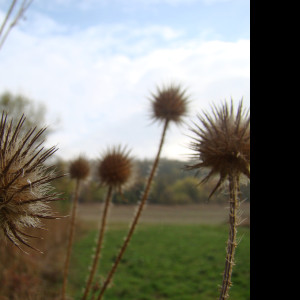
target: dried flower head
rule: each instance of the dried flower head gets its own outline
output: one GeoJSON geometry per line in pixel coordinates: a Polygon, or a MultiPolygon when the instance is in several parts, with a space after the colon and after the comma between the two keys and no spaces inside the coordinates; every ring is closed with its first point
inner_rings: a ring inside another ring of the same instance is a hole
{"type": "Polygon", "coordinates": [[[226,102],[219,109],[214,106],[212,109],[212,116],[204,112],[204,117],[198,116],[201,125],[194,124],[196,128],[191,128],[191,131],[196,134],[194,141],[190,144],[190,148],[196,152],[193,156],[201,162],[191,166],[187,166],[187,169],[198,169],[207,168],[211,170],[201,182],[206,182],[212,175],[219,175],[219,181],[209,196],[210,198],[230,174],[238,175],[243,174],[250,178],[250,124],[249,109],[245,111],[242,106],[242,101],[240,101],[237,112],[235,114],[232,100],[230,110],[226,102]]]}
{"type": "Polygon", "coordinates": [[[152,119],[160,121],[173,121],[176,123],[181,123],[183,118],[187,113],[187,109],[188,97],[185,95],[186,91],[181,89],[181,86],[179,85],[176,86],[171,84],[171,85],[167,87],[163,87],[162,89],[157,88],[157,93],[152,95],[151,103],[152,107],[152,119]]]}
{"type": "Polygon", "coordinates": [[[57,151],[54,146],[47,150],[40,146],[44,142],[36,143],[37,139],[46,131],[46,127],[36,132],[36,128],[31,129],[24,135],[21,134],[25,118],[23,115],[18,122],[14,125],[13,120],[9,121],[7,114],[2,113],[0,125],[0,239],[5,237],[20,249],[20,243],[37,250],[27,242],[27,237],[34,237],[22,231],[27,228],[41,228],[41,219],[51,219],[56,218],[47,203],[51,201],[58,200],[59,195],[53,192],[50,182],[57,178],[64,176],[62,175],[56,176],[54,171],[44,165],[45,160],[57,151]]]}
{"type": "Polygon", "coordinates": [[[80,180],[82,180],[86,179],[89,174],[90,170],[90,168],[89,161],[83,157],[80,156],[80,157],[75,160],[71,162],[69,170],[70,174],[70,177],[73,178],[80,180]]]}
{"type": "Polygon", "coordinates": [[[129,157],[129,152],[124,147],[123,149],[119,146],[107,150],[99,164],[98,172],[101,182],[105,185],[113,187],[120,188],[129,182],[133,174],[132,158],[129,157]]]}

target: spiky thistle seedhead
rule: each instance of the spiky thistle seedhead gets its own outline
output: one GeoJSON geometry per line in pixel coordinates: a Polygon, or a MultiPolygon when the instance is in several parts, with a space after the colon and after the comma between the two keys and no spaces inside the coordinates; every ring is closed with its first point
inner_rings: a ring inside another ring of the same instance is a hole
{"type": "Polygon", "coordinates": [[[85,158],[81,156],[71,162],[69,169],[70,175],[70,177],[75,179],[82,180],[86,179],[90,172],[90,168],[89,161],[85,158]]]}
{"type": "Polygon", "coordinates": [[[230,109],[226,102],[219,108],[212,106],[212,116],[206,113],[202,116],[198,115],[200,125],[194,123],[195,127],[190,129],[195,135],[189,147],[195,152],[193,156],[196,160],[200,160],[200,162],[187,167],[187,169],[199,169],[207,168],[210,170],[208,174],[201,182],[205,182],[214,175],[219,175],[219,181],[211,193],[209,198],[214,194],[230,174],[238,175],[243,174],[250,178],[250,121],[249,110],[243,110],[242,99],[239,103],[237,111],[235,115],[233,102],[232,99],[230,109]]]}
{"type": "Polygon", "coordinates": [[[56,175],[54,171],[44,165],[45,160],[47,159],[57,151],[56,146],[46,150],[41,146],[43,142],[36,144],[37,139],[43,134],[46,128],[37,131],[35,127],[29,130],[22,136],[23,125],[25,120],[24,114],[15,125],[13,120],[8,121],[8,115],[3,112],[0,124],[0,239],[5,237],[20,249],[20,244],[36,249],[28,243],[27,238],[32,236],[25,233],[24,230],[29,227],[36,228],[41,228],[42,224],[41,219],[49,219],[56,218],[47,203],[59,199],[59,194],[53,192],[50,182],[65,175],[56,175]]]}
{"type": "Polygon", "coordinates": [[[152,94],[152,98],[150,99],[152,108],[152,112],[151,119],[159,121],[172,121],[178,124],[182,122],[182,117],[186,116],[187,112],[188,96],[186,96],[186,90],[183,90],[181,86],[172,84],[168,86],[160,88],[157,87],[157,92],[152,94]]]}
{"type": "Polygon", "coordinates": [[[132,177],[133,173],[133,166],[132,159],[129,155],[130,151],[126,150],[126,148],[121,148],[121,146],[117,146],[107,150],[103,156],[101,160],[99,165],[98,172],[100,179],[101,183],[105,185],[120,189],[129,182],[132,177]]]}

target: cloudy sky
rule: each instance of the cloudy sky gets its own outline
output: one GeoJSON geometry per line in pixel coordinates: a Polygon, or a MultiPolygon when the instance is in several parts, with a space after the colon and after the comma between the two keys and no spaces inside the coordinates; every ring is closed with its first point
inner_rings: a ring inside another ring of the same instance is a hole
{"type": "MultiPolygon", "coordinates": [[[[36,102],[44,102],[47,108],[46,123],[56,131],[48,137],[47,146],[58,145],[58,155],[65,159],[72,159],[83,153],[90,158],[96,158],[109,146],[120,144],[132,149],[132,154],[139,158],[153,158],[156,153],[162,128],[161,124],[152,123],[149,117],[150,113],[149,97],[156,89],[171,82],[181,84],[190,96],[190,116],[186,120],[187,124],[180,127],[172,124],[169,129],[162,157],[184,160],[190,152],[187,146],[190,141],[188,127],[198,114],[204,110],[209,111],[212,104],[220,104],[232,98],[236,104],[243,97],[245,107],[250,107],[250,0],[51,0],[34,0],[23,19],[14,27],[0,51],[0,93],[7,91],[16,94],[20,93],[36,102]]],[[[0,0],[0,25],[11,1],[0,0]]]]}

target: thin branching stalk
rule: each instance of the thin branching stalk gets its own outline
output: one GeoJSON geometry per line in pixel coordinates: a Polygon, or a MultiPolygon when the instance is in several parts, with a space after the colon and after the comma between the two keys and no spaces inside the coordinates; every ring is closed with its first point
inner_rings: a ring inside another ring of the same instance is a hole
{"type": "Polygon", "coordinates": [[[231,278],[232,270],[234,263],[234,257],[235,251],[237,244],[236,240],[237,230],[237,218],[238,200],[239,180],[239,176],[235,174],[229,174],[229,183],[230,201],[229,224],[230,227],[228,240],[227,245],[227,252],[226,257],[225,268],[223,276],[223,281],[219,300],[223,300],[229,298],[229,291],[231,284],[231,278]]]}
{"type": "Polygon", "coordinates": [[[166,119],[163,130],[161,138],[157,155],[153,164],[152,169],[147,182],[142,199],[139,205],[138,209],[131,226],[117,257],[100,291],[98,298],[98,300],[102,299],[103,295],[107,288],[118,266],[119,262],[120,262],[127,247],[136,227],[144,206],[148,197],[151,185],[153,179],[159,162],[160,156],[164,142],[166,133],[168,126],[170,120],[166,119]]]}
{"type": "Polygon", "coordinates": [[[0,28],[0,38],[1,36],[1,35],[11,14],[15,5],[17,1],[18,0],[13,0],[10,6],[3,22],[0,28]]]}
{"type": "Polygon", "coordinates": [[[0,49],[1,49],[7,37],[12,29],[22,17],[33,1],[34,0],[23,0],[17,13],[15,17],[6,30],[5,32],[4,29],[13,10],[16,4],[17,0],[13,0],[11,4],[3,22],[0,28],[0,49]]]}
{"type": "Polygon", "coordinates": [[[94,258],[90,274],[89,275],[83,297],[82,298],[83,300],[86,299],[90,290],[91,286],[97,267],[99,260],[102,247],[103,239],[105,231],[109,205],[112,195],[112,186],[109,186],[106,198],[105,205],[102,218],[101,227],[99,233],[96,249],[94,258]]]}
{"type": "Polygon", "coordinates": [[[63,283],[62,292],[62,299],[65,300],[66,298],[66,291],[68,274],[69,266],[70,259],[73,241],[74,237],[75,223],[77,208],[79,192],[80,184],[80,179],[77,179],[76,182],[75,191],[75,195],[74,195],[72,208],[70,224],[69,231],[69,237],[65,262],[64,269],[63,283]]]}

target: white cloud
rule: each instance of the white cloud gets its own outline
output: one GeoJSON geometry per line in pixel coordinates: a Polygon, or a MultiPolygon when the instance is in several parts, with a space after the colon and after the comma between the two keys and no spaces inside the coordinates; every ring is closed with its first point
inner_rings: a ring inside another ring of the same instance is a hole
{"type": "Polygon", "coordinates": [[[64,33],[67,31],[67,27],[61,24],[59,24],[49,17],[46,16],[34,10],[27,10],[26,15],[30,14],[30,18],[29,20],[26,16],[25,19],[21,19],[18,24],[19,24],[19,28],[23,31],[30,31],[32,35],[37,36],[44,37],[42,36],[53,34],[51,35],[64,33]]]}
{"type": "MultiPolygon", "coordinates": [[[[61,129],[50,136],[48,144],[58,144],[60,149],[59,154],[66,158],[71,158],[80,153],[85,153],[91,157],[98,155],[101,149],[105,149],[108,144],[127,144],[133,148],[133,153],[140,157],[154,157],[161,128],[157,125],[149,125],[149,103],[147,99],[157,86],[172,81],[181,83],[186,87],[192,99],[191,112],[192,117],[203,108],[207,108],[212,101],[217,102],[233,97],[237,101],[243,96],[248,107],[250,100],[250,63],[249,40],[240,40],[236,42],[208,41],[194,39],[190,41],[184,40],[184,33],[175,31],[171,28],[154,26],[137,29],[116,25],[110,26],[98,26],[66,35],[64,29],[48,18],[41,30],[27,34],[16,27],[0,52],[0,69],[6,71],[0,73],[0,93],[7,89],[14,92],[21,92],[33,99],[45,102],[47,106],[50,125],[54,123],[58,115],[61,120],[61,129]],[[159,45],[157,38],[162,39],[166,42],[159,45]]],[[[185,130],[172,125],[163,154],[173,158],[183,159],[186,152],[184,146],[188,141],[184,134],[185,130]]],[[[36,26],[44,21],[38,15],[34,20],[36,26]]]]}

